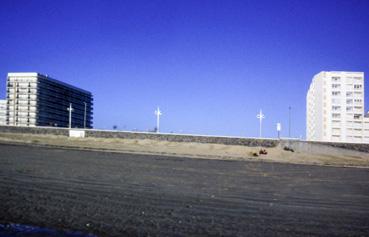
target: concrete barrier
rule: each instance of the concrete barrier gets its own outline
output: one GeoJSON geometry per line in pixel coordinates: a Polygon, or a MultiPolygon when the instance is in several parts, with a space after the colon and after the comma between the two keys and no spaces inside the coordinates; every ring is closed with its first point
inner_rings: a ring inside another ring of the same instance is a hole
{"type": "Polygon", "coordinates": [[[291,140],[281,140],[280,145],[282,148],[285,147],[291,148],[295,151],[310,154],[324,155],[331,156],[339,155],[350,156],[354,156],[356,152],[362,152],[369,153],[369,144],[342,143],[318,142],[305,141],[291,140]]]}
{"type": "MultiPolygon", "coordinates": [[[[282,148],[285,146],[289,147],[299,152],[305,152],[309,154],[333,154],[338,151],[341,152],[347,152],[348,156],[353,151],[369,153],[369,144],[341,143],[319,142],[312,142],[297,140],[287,140],[247,138],[237,137],[216,136],[194,135],[170,134],[139,132],[117,131],[113,131],[90,129],[86,130],[80,129],[85,132],[85,136],[95,138],[111,138],[134,139],[148,139],[164,141],[177,142],[211,143],[215,144],[236,145],[255,147],[272,147],[281,146],[282,148]]],[[[69,136],[69,128],[39,127],[30,127],[8,126],[0,126],[0,133],[10,133],[33,134],[48,135],[69,136]]]]}
{"type": "Polygon", "coordinates": [[[118,132],[112,131],[90,130],[86,130],[86,137],[107,138],[115,138],[138,139],[148,139],[164,141],[177,142],[186,142],[205,143],[209,143],[231,145],[238,145],[254,147],[260,146],[267,147],[276,147],[280,141],[273,139],[265,139],[243,138],[233,137],[211,136],[190,135],[172,134],[143,133],[139,132],[118,132]]]}
{"type": "MultiPolygon", "coordinates": [[[[85,131],[85,137],[102,138],[112,138],[135,139],[148,139],[164,141],[177,142],[186,142],[205,143],[209,143],[231,145],[238,145],[254,147],[260,146],[265,147],[276,147],[279,143],[279,141],[275,139],[266,139],[244,138],[234,137],[212,136],[192,135],[170,134],[138,132],[112,131],[89,129],[85,131]]],[[[30,127],[8,126],[0,126],[0,133],[12,133],[33,134],[52,135],[69,136],[69,128],[39,127],[30,127]]]]}
{"type": "Polygon", "coordinates": [[[43,127],[31,127],[11,126],[0,126],[0,132],[3,133],[12,133],[31,134],[50,135],[69,136],[69,129],[63,128],[43,127]]]}

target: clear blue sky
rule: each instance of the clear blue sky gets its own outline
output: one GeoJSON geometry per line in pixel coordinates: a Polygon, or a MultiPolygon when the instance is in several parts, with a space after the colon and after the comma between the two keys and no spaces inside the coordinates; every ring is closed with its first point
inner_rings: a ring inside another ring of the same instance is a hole
{"type": "MultiPolygon", "coordinates": [[[[258,136],[258,122],[256,115],[261,107],[266,115],[263,135],[273,138],[276,134],[276,123],[281,121],[283,129],[282,135],[287,135],[288,105],[292,106],[292,136],[305,136],[305,100],[307,91],[313,75],[323,70],[328,71],[344,70],[351,71],[363,71],[369,78],[369,0],[281,1],[214,1],[191,0],[145,1],[43,1],[35,0],[9,1],[1,0],[0,5],[0,97],[5,97],[5,81],[7,72],[34,71],[50,75],[55,78],[91,91],[94,95],[94,126],[98,128],[111,129],[114,124],[120,129],[130,129],[148,130],[155,126],[154,111],[157,105],[162,109],[161,130],[165,132],[173,132],[245,136],[258,136]]],[[[366,89],[366,106],[369,102],[369,85],[366,79],[368,85],[366,89]]]]}

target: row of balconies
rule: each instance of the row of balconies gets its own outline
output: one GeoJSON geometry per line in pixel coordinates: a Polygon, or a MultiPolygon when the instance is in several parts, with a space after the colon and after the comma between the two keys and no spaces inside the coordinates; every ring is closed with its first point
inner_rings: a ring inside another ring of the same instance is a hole
{"type": "Polygon", "coordinates": [[[38,83],[34,82],[9,82],[8,80],[7,84],[7,88],[20,88],[18,87],[27,88],[37,88],[38,83]]]}
{"type": "Polygon", "coordinates": [[[16,96],[9,95],[8,94],[6,99],[9,101],[10,99],[11,101],[16,100],[26,100],[30,99],[35,100],[37,99],[37,96],[29,94],[17,94],[16,96]]]}
{"type": "MultiPolygon", "coordinates": [[[[48,119],[52,119],[50,120],[57,119],[63,121],[68,121],[69,119],[69,114],[63,115],[58,114],[50,112],[40,111],[39,110],[38,117],[46,117],[48,119]]],[[[72,113],[72,120],[84,121],[84,117],[82,116],[76,115],[72,113]]],[[[92,117],[86,116],[86,121],[91,121],[92,119],[92,117]]]]}
{"type": "Polygon", "coordinates": [[[37,82],[37,78],[32,76],[33,77],[26,77],[28,78],[13,76],[12,77],[8,77],[8,82],[15,82],[20,83],[24,82],[29,83],[35,83],[37,82]]]}
{"type": "MultiPolygon", "coordinates": [[[[69,104],[64,104],[66,105],[59,104],[59,106],[55,106],[58,104],[54,102],[48,102],[38,103],[35,101],[29,101],[19,100],[15,102],[16,107],[17,106],[23,106],[21,107],[28,106],[36,106],[37,104],[40,106],[47,106],[51,109],[53,109],[66,110],[69,106],[69,104]]],[[[83,106],[79,105],[79,106],[74,105],[73,108],[75,113],[79,113],[84,114],[85,110],[84,109],[84,104],[83,106]]],[[[93,114],[93,112],[89,109],[92,109],[88,106],[87,105],[86,112],[88,114],[93,114]]],[[[14,107],[14,104],[12,100],[9,100],[9,107],[14,107]]]]}
{"type": "Polygon", "coordinates": [[[9,86],[6,90],[7,93],[21,93],[19,92],[24,93],[35,93],[37,92],[37,88],[30,87],[26,88],[17,88],[19,87],[9,88],[9,86]]]}
{"type": "Polygon", "coordinates": [[[34,124],[36,123],[36,119],[26,118],[10,118],[7,120],[9,124],[14,124],[14,122],[17,124],[21,124],[19,123],[26,124],[34,124]]]}
{"type": "Polygon", "coordinates": [[[35,106],[37,105],[37,101],[15,101],[17,102],[10,101],[8,104],[9,107],[26,106],[35,106]]]}
{"type": "MultiPolygon", "coordinates": [[[[18,113],[14,116],[11,113],[8,117],[10,121],[14,121],[14,117],[16,119],[15,120],[23,121],[30,120],[36,120],[36,118],[41,119],[45,119],[49,121],[54,121],[56,120],[62,122],[69,122],[69,117],[67,116],[58,116],[47,114],[37,114],[37,117],[35,113],[30,114],[26,113],[18,113]]],[[[72,116],[72,120],[78,121],[83,123],[83,119],[82,119],[78,117],[72,116]]],[[[91,121],[86,120],[87,123],[91,121]]]]}
{"type": "MultiPolygon", "coordinates": [[[[39,125],[44,125],[48,126],[50,125],[54,126],[55,124],[59,124],[59,126],[65,126],[65,127],[69,124],[69,120],[65,119],[60,119],[53,117],[54,118],[49,118],[46,116],[42,116],[38,117],[38,119],[30,117],[17,116],[15,118],[11,116],[6,120],[8,124],[13,125],[15,122],[15,125],[22,125],[27,126],[32,125],[36,125],[36,123],[39,125]]],[[[72,118],[72,122],[73,126],[77,127],[83,127],[83,121],[78,119],[72,118]]],[[[86,121],[86,125],[87,127],[91,127],[92,126],[92,122],[90,121],[86,121]]]]}
{"type": "MultiPolygon", "coordinates": [[[[83,102],[79,101],[79,102],[67,102],[69,101],[58,99],[60,100],[54,100],[50,98],[43,98],[39,97],[38,100],[40,105],[48,105],[54,107],[59,107],[64,109],[69,108],[70,104],[71,103],[73,108],[74,109],[83,111],[85,110],[85,106],[83,102]]],[[[92,113],[92,105],[89,105],[87,102],[86,104],[86,109],[89,113],[90,110],[92,113]]]]}
{"type": "Polygon", "coordinates": [[[87,94],[86,93],[80,90],[76,87],[67,85],[68,84],[60,83],[56,82],[58,81],[48,80],[39,80],[39,84],[43,86],[45,86],[55,88],[66,91],[71,91],[76,93],[85,94],[87,94]]]}
{"type": "MultiPolygon", "coordinates": [[[[26,111],[22,111],[21,115],[20,113],[8,113],[7,112],[6,117],[11,118],[16,117],[14,118],[19,117],[28,117],[28,112],[26,111]]],[[[34,115],[33,117],[35,117],[34,115]]]]}
{"type": "Polygon", "coordinates": [[[15,113],[9,113],[8,116],[11,117],[15,114],[15,116],[25,116],[32,117],[36,117],[36,112],[20,111],[19,111],[15,113]]]}
{"type": "MultiPolygon", "coordinates": [[[[58,116],[58,117],[46,115],[39,115],[38,118],[38,123],[48,123],[50,122],[60,124],[58,125],[65,124],[69,124],[69,117],[62,117],[58,116]]],[[[72,116],[72,123],[74,124],[78,124],[83,125],[84,121],[83,119],[77,118],[72,116]]],[[[90,125],[92,123],[88,120],[86,120],[86,125],[90,125]]]]}
{"type": "Polygon", "coordinates": [[[17,111],[21,112],[20,111],[32,112],[36,112],[37,110],[37,108],[32,106],[33,107],[24,106],[20,106],[22,107],[9,107],[7,111],[9,111],[9,113],[13,113],[15,110],[15,112],[17,111]]]}
{"type": "Polygon", "coordinates": [[[90,103],[92,107],[93,104],[92,99],[88,100],[84,100],[80,97],[74,98],[75,97],[70,97],[58,94],[52,94],[41,92],[39,92],[38,97],[40,100],[43,99],[54,101],[62,101],[68,104],[69,106],[69,103],[82,104],[85,102],[86,102],[88,106],[90,103]]]}
{"type": "MultiPolygon", "coordinates": [[[[69,106],[54,106],[56,105],[51,103],[47,103],[43,102],[45,103],[39,103],[38,108],[39,111],[46,111],[50,112],[52,111],[58,114],[65,114],[66,111],[68,111],[69,106]]],[[[72,114],[78,114],[82,116],[83,115],[84,117],[84,110],[81,110],[73,107],[72,106],[73,110],[72,114]]],[[[90,112],[87,108],[86,112],[87,116],[92,115],[93,113],[91,110],[90,112]]]]}
{"type": "Polygon", "coordinates": [[[14,83],[8,83],[7,86],[7,88],[13,89],[16,88],[37,88],[37,84],[35,83],[29,83],[31,84],[23,83],[16,83],[14,86],[14,83]]]}
{"type": "Polygon", "coordinates": [[[56,93],[60,93],[65,95],[72,96],[80,97],[82,96],[89,97],[90,95],[86,93],[84,93],[75,89],[70,88],[56,83],[51,84],[44,81],[43,82],[39,84],[40,91],[41,90],[47,90],[52,91],[56,93]]]}
{"type": "Polygon", "coordinates": [[[37,100],[35,99],[18,99],[14,100],[8,100],[10,105],[15,104],[27,104],[32,102],[33,103],[37,103],[37,100]]]}
{"type": "MultiPolygon", "coordinates": [[[[89,97],[88,94],[84,94],[80,92],[76,92],[75,90],[71,90],[69,89],[67,93],[62,93],[66,91],[67,90],[60,88],[62,89],[56,89],[53,87],[51,87],[42,85],[39,87],[41,91],[42,90],[51,92],[53,92],[48,94],[62,94],[65,99],[66,96],[71,97],[79,98],[83,97],[87,102],[89,97]]],[[[25,92],[30,93],[36,93],[37,86],[36,84],[32,86],[25,85],[22,87],[16,86],[16,92],[20,92],[25,93],[25,92]]],[[[14,93],[14,89],[12,88],[10,89],[8,88],[12,86],[8,86],[7,94],[14,93]]]]}
{"type": "Polygon", "coordinates": [[[14,78],[9,78],[8,81],[8,87],[12,87],[14,86],[19,87],[23,87],[27,88],[32,86],[32,87],[36,88],[38,84],[38,86],[44,87],[51,90],[51,89],[58,90],[67,91],[71,92],[75,94],[85,95],[87,94],[83,92],[59,83],[45,79],[43,80],[38,80],[35,78],[30,81],[30,79],[14,78]]]}
{"type": "MultiPolygon", "coordinates": [[[[59,94],[53,94],[37,91],[39,92],[33,91],[25,91],[23,92],[16,93],[14,96],[14,92],[9,92],[7,97],[9,98],[7,99],[11,99],[15,97],[18,98],[33,98],[31,99],[37,98],[37,95],[42,98],[54,98],[62,100],[60,101],[65,101],[67,96],[59,94]],[[33,92],[35,93],[30,93],[33,92]]],[[[86,96],[80,97],[82,96],[77,97],[73,97],[73,96],[68,98],[71,103],[81,103],[85,102],[88,104],[89,104],[93,105],[92,98],[84,97],[86,96]]]]}
{"type": "Polygon", "coordinates": [[[21,91],[19,92],[15,92],[17,93],[11,92],[7,94],[7,98],[14,98],[22,96],[22,97],[27,96],[25,97],[32,96],[37,96],[38,93],[36,92],[34,93],[26,91],[21,91]]]}
{"type": "MultiPolygon", "coordinates": [[[[19,94],[14,98],[19,99],[28,100],[26,99],[30,100],[28,99],[32,100],[36,100],[37,98],[37,96],[36,95],[32,95],[28,94],[28,95],[19,94]]],[[[9,98],[13,98],[15,97],[11,97],[9,98]]]]}
{"type": "MultiPolygon", "coordinates": [[[[38,112],[41,113],[45,113],[58,115],[65,116],[66,114],[69,115],[69,113],[66,108],[64,109],[57,108],[50,106],[39,106],[38,108],[38,112]]],[[[73,116],[78,116],[83,117],[85,116],[84,112],[80,111],[73,110],[72,113],[73,116]]],[[[86,118],[92,118],[92,113],[90,113],[86,112],[86,118]]]]}
{"type": "MultiPolygon", "coordinates": [[[[47,101],[51,103],[56,103],[65,106],[69,106],[70,102],[71,103],[75,105],[83,105],[84,108],[84,103],[85,101],[78,100],[71,98],[58,97],[54,96],[44,95],[39,95],[38,98],[41,101],[47,101]]],[[[86,101],[87,107],[92,107],[93,104],[94,103],[86,101]]]]}

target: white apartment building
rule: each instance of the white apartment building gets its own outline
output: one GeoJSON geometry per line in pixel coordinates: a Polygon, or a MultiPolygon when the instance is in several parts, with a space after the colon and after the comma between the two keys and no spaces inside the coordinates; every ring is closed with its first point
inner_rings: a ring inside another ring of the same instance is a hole
{"type": "Polygon", "coordinates": [[[84,128],[92,128],[93,100],[92,93],[49,77],[49,76],[34,72],[29,73],[19,72],[15,73],[8,73],[7,80],[7,93],[6,124],[13,126],[46,126],[69,127],[69,114],[71,117],[71,127],[84,128]],[[70,115],[68,109],[72,105],[72,112],[70,115]]]}
{"type": "Polygon", "coordinates": [[[306,121],[306,137],[308,141],[346,142],[353,143],[369,143],[369,116],[364,111],[364,72],[351,72],[335,71],[327,72],[323,71],[314,76],[307,94],[306,121]]]}
{"type": "Polygon", "coordinates": [[[6,125],[6,100],[0,100],[0,126],[2,125],[6,125]]]}

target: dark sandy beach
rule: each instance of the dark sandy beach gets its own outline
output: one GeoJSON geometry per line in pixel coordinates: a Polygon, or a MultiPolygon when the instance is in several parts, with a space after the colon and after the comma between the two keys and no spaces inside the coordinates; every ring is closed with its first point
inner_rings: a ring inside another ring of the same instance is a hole
{"type": "Polygon", "coordinates": [[[229,161],[145,155],[59,149],[38,147],[29,145],[14,145],[0,144],[0,223],[18,223],[91,233],[101,236],[369,236],[369,169],[359,168],[344,168],[248,161],[229,161]]]}

